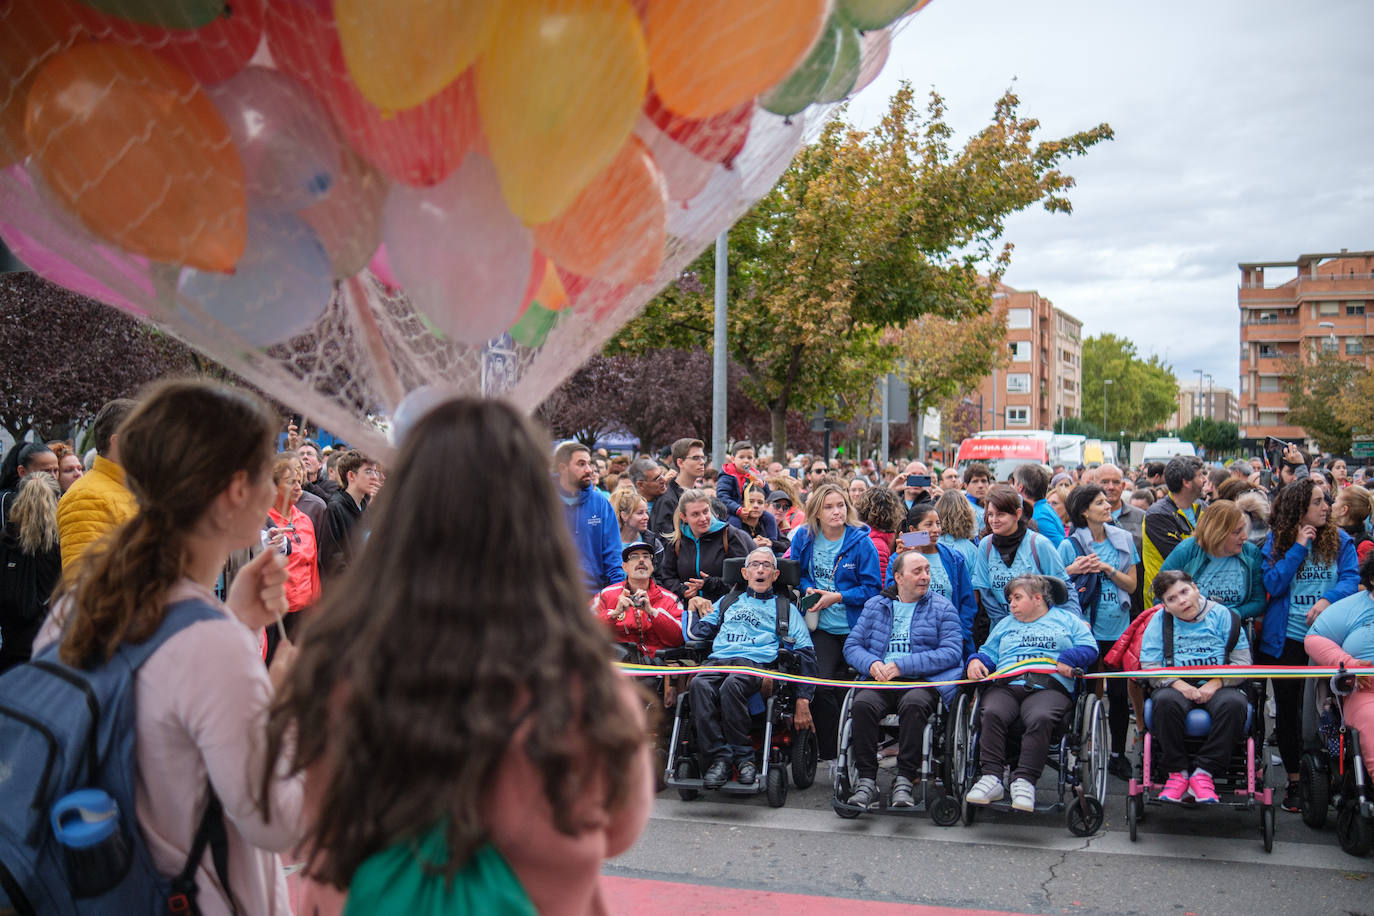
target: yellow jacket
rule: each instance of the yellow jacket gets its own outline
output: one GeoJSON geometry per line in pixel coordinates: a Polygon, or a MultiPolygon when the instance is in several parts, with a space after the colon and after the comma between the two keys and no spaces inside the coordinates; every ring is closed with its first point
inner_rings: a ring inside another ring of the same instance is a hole
{"type": "Polygon", "coordinates": [[[124,469],[115,462],[97,456],[91,471],[75,481],[59,501],[57,512],[62,568],[64,576],[91,544],[133,517],[138,511],[136,500],[126,486],[124,469]]]}

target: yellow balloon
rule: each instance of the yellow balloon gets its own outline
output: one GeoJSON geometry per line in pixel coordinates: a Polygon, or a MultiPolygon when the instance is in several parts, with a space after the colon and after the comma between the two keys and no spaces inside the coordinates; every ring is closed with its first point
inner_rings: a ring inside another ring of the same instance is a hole
{"type": "Polygon", "coordinates": [[[470,66],[491,39],[503,4],[501,0],[334,0],[334,14],[348,72],[366,99],[385,112],[418,106],[439,92],[470,66]]]}
{"type": "Polygon", "coordinates": [[[568,207],[581,191],[613,160],[633,130],[647,87],[648,71],[644,39],[635,13],[628,0],[505,0],[501,24],[476,66],[479,111],[507,205],[521,220],[531,225],[550,221],[568,207]]]}

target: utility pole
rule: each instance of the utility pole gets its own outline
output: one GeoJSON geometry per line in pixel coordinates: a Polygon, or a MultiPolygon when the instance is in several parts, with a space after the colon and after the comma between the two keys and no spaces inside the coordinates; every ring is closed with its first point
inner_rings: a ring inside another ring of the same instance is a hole
{"type": "MultiPolygon", "coordinates": [[[[728,230],[720,232],[716,240],[714,321],[713,386],[712,461],[717,469],[723,468],[728,448],[727,437],[727,399],[728,381],[727,326],[728,230]]],[[[783,460],[776,455],[774,460],[783,460]]]]}
{"type": "Polygon", "coordinates": [[[883,377],[881,384],[881,408],[882,416],[881,431],[880,468],[885,468],[889,458],[890,445],[889,414],[891,378],[891,373],[886,373],[883,377]]]}

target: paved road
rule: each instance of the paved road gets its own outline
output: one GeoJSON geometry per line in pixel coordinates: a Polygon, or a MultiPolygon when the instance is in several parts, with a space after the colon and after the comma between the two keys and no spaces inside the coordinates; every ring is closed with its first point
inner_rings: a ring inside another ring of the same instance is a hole
{"type": "MultiPolygon", "coordinates": [[[[1312,832],[1297,815],[1279,811],[1274,852],[1263,852],[1257,812],[1213,809],[1201,812],[1150,806],[1138,843],[1129,841],[1125,820],[1125,783],[1111,779],[1105,830],[1087,839],[1072,837],[1061,816],[983,812],[971,827],[940,828],[927,819],[866,816],[853,821],[839,819],[830,808],[830,787],[823,771],[812,789],[790,791],[786,808],[770,810],[762,797],[727,798],[708,792],[699,800],[683,803],[671,789],[659,794],[649,827],[634,849],[607,865],[616,913],[672,913],[676,916],[734,909],[755,913],[870,912],[860,901],[918,904],[938,909],[923,912],[1116,913],[1209,916],[1216,914],[1374,914],[1374,858],[1356,859],[1340,851],[1331,828],[1312,832]],[[614,879],[644,879],[693,886],[685,888],[614,879]],[[759,892],[787,892],[809,896],[792,898],[759,892]],[[814,897],[831,898],[816,908],[814,897]]],[[[1053,800],[1053,770],[1041,782],[1040,801],[1053,800]]],[[[873,912],[902,912],[884,905],[873,912]]]]}

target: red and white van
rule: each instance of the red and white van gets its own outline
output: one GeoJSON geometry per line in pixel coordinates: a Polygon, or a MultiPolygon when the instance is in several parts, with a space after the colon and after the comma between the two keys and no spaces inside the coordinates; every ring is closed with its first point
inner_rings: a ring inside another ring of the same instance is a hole
{"type": "Polygon", "coordinates": [[[961,475],[968,465],[975,463],[985,464],[990,470],[993,482],[1006,482],[1017,467],[1026,464],[1049,464],[1048,443],[1041,439],[1025,437],[994,438],[990,437],[975,437],[962,440],[959,447],[956,460],[956,466],[961,475]]]}

